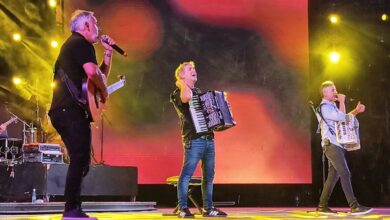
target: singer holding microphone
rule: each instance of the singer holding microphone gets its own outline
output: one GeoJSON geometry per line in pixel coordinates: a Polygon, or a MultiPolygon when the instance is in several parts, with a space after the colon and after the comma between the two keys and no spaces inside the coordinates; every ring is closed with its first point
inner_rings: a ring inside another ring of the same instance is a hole
{"type": "MultiPolygon", "coordinates": [[[[353,192],[351,181],[351,175],[345,156],[346,151],[342,145],[337,142],[335,131],[335,122],[340,121],[344,121],[346,117],[345,95],[337,93],[335,84],[331,81],[326,81],[321,84],[320,91],[323,97],[319,108],[319,112],[321,115],[322,120],[320,122],[322,142],[321,144],[325,155],[328,160],[328,175],[323,187],[317,211],[323,214],[337,214],[328,207],[328,201],[339,178],[341,182],[342,188],[349,205],[352,215],[358,215],[365,214],[371,211],[372,209],[359,204],[353,192]],[[337,108],[336,102],[338,102],[338,106],[337,108]]],[[[365,106],[359,102],[355,108],[349,113],[356,115],[365,111],[365,106]]]]}
{"type": "Polygon", "coordinates": [[[53,90],[53,98],[49,113],[50,118],[54,127],[60,135],[67,149],[70,158],[70,162],[66,178],[65,189],[65,208],[63,214],[63,220],[78,219],[97,219],[88,216],[81,208],[81,187],[83,178],[87,175],[89,169],[91,146],[91,129],[90,127],[91,117],[88,112],[88,103],[81,102],[82,84],[85,79],[91,80],[100,91],[102,102],[106,101],[108,97],[107,89],[105,79],[109,76],[113,53],[113,46],[115,43],[110,37],[105,35],[99,38],[99,30],[94,13],[90,11],[76,10],[72,15],[70,22],[70,28],[71,34],[62,46],[54,68],[54,78],[55,86],[53,90]],[[94,44],[100,43],[104,52],[103,60],[99,66],[96,58],[94,44]]]}

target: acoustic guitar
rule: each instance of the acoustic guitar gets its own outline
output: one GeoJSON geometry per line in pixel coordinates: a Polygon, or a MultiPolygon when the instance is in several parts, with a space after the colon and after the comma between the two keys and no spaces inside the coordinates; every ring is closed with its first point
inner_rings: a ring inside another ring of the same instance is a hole
{"type": "MultiPolygon", "coordinates": [[[[100,91],[91,80],[86,80],[88,81],[84,82],[82,88],[83,96],[88,102],[89,112],[91,116],[92,121],[96,121],[99,118],[102,111],[105,107],[105,105],[102,101],[101,95],[100,91]]],[[[108,96],[109,95],[121,88],[125,85],[125,77],[121,74],[118,81],[114,83],[107,87],[108,96]]],[[[103,78],[104,82],[106,79],[104,76],[103,78]]]]}

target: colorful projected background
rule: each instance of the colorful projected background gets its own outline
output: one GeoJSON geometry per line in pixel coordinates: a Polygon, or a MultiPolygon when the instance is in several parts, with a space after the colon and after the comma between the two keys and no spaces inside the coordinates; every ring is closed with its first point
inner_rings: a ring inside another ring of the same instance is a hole
{"type": "MultiPolygon", "coordinates": [[[[104,34],[112,36],[121,47],[127,51],[129,58],[114,55],[112,74],[109,79],[110,83],[115,82],[118,74],[125,74],[128,82],[124,88],[111,95],[104,119],[103,130],[100,124],[94,130],[94,156],[97,162],[103,159],[105,164],[123,166],[138,166],[140,184],[164,184],[167,177],[179,175],[183,155],[177,115],[169,101],[169,94],[175,88],[173,72],[179,63],[191,60],[195,61],[198,74],[197,86],[204,90],[226,90],[238,126],[223,132],[216,133],[216,183],[311,183],[311,158],[308,108],[306,91],[308,79],[308,38],[307,1],[265,0],[213,0],[127,1],[123,0],[99,1],[65,1],[65,11],[62,15],[57,9],[57,20],[63,15],[68,21],[72,11],[77,8],[94,11],[104,34]],[[103,158],[99,155],[103,145],[103,158]]],[[[96,44],[98,59],[102,58],[102,47],[96,44]]],[[[39,76],[45,79],[51,78],[51,73],[47,71],[39,76]]],[[[63,37],[69,34],[67,29],[63,37]]],[[[198,168],[196,175],[201,175],[198,168]]]]}

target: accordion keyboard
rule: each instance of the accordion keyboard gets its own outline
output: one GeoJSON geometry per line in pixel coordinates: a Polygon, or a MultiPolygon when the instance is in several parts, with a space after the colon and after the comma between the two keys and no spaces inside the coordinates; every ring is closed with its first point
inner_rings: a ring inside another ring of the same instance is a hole
{"type": "Polygon", "coordinates": [[[195,128],[197,133],[207,132],[208,130],[206,119],[203,113],[203,108],[198,95],[196,94],[194,94],[192,98],[189,102],[190,111],[193,121],[195,128]]]}

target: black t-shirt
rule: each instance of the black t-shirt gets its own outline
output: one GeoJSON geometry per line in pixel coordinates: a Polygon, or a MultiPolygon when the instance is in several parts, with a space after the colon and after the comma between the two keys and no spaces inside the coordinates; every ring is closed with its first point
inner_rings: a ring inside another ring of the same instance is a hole
{"type": "Polygon", "coordinates": [[[51,106],[51,110],[67,107],[77,107],[78,105],[74,99],[72,98],[70,93],[64,82],[62,82],[57,71],[59,68],[63,69],[70,79],[74,84],[81,94],[82,86],[83,81],[87,79],[87,75],[84,70],[83,67],[84,64],[89,62],[97,64],[95,50],[92,44],[85,39],[82,35],[74,31],[71,36],[65,42],[62,47],[59,55],[56,62],[54,72],[54,81],[56,86],[53,90],[53,97],[51,106]]]}
{"type": "MultiPolygon", "coordinates": [[[[170,96],[170,100],[173,104],[179,117],[180,121],[181,133],[183,142],[187,142],[194,139],[201,137],[203,135],[212,135],[213,137],[213,132],[200,133],[198,134],[193,123],[189,108],[189,103],[182,103],[180,97],[180,91],[177,87],[171,94],[170,96]]],[[[195,88],[192,90],[193,94],[201,94],[201,90],[199,88],[195,88]]]]}

